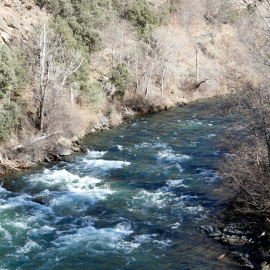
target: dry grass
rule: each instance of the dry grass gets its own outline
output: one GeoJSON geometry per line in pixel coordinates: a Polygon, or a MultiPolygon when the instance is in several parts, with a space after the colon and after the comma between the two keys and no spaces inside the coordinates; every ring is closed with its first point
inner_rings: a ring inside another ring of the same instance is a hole
{"type": "Polygon", "coordinates": [[[166,105],[166,100],[163,96],[156,94],[152,94],[147,96],[143,95],[134,95],[136,96],[131,95],[127,96],[125,102],[126,107],[131,108],[131,109],[139,114],[144,114],[156,112],[162,110],[164,110],[166,105]]]}

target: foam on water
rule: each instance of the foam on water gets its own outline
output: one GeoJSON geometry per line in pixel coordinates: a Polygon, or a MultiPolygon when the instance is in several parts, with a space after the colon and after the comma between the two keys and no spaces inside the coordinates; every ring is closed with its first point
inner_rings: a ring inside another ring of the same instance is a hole
{"type": "Polygon", "coordinates": [[[181,223],[177,222],[170,227],[175,230],[176,229],[178,229],[181,225],[181,223]]]}
{"type": "Polygon", "coordinates": [[[9,234],[8,230],[4,229],[1,225],[0,223],[0,236],[4,236],[4,238],[8,241],[12,241],[12,237],[10,233],[9,234]]]}
{"type": "Polygon", "coordinates": [[[97,168],[98,168],[105,171],[107,170],[114,169],[118,169],[122,168],[131,164],[130,162],[122,161],[105,160],[99,159],[93,160],[85,159],[82,161],[90,167],[97,168]]]}
{"type": "Polygon", "coordinates": [[[24,246],[19,248],[16,252],[18,254],[27,254],[27,253],[39,250],[41,250],[41,246],[39,245],[35,242],[31,240],[29,240],[24,246]]]}
{"type": "Polygon", "coordinates": [[[194,120],[187,120],[186,123],[190,126],[201,126],[202,125],[204,121],[194,120]]]}
{"type": "Polygon", "coordinates": [[[181,154],[175,154],[172,149],[165,149],[167,150],[162,150],[158,152],[157,157],[157,158],[161,160],[178,161],[180,162],[184,160],[188,160],[192,158],[191,157],[187,155],[181,154]]]}
{"type": "Polygon", "coordinates": [[[206,136],[203,138],[210,139],[211,139],[217,136],[216,134],[210,134],[206,136]]]}
{"type": "Polygon", "coordinates": [[[41,227],[32,229],[29,233],[28,233],[30,237],[34,237],[36,238],[41,236],[50,235],[50,234],[55,232],[56,230],[56,228],[51,226],[46,225],[42,226],[41,224],[41,227]]]}
{"type": "Polygon", "coordinates": [[[162,269],[175,267],[181,269],[220,269],[208,265],[209,257],[200,256],[202,250],[200,237],[196,230],[202,218],[209,215],[209,210],[208,191],[212,187],[210,183],[217,177],[213,169],[214,148],[209,140],[219,133],[216,125],[212,125],[207,113],[201,114],[198,110],[183,112],[184,107],[173,116],[173,110],[160,115],[165,119],[160,119],[156,116],[151,116],[147,122],[138,121],[133,125],[119,126],[120,131],[117,135],[117,129],[94,135],[87,141],[92,149],[108,149],[108,151],[89,150],[85,155],[79,155],[49,169],[43,169],[37,173],[25,175],[16,187],[16,180],[11,179],[15,192],[9,192],[0,186],[0,236],[2,240],[0,256],[0,269],[98,269],[102,268],[129,269],[162,269]],[[188,250],[188,256],[184,253],[188,250]]]}
{"type": "Polygon", "coordinates": [[[5,189],[0,185],[0,193],[8,193],[10,192],[5,189]]]}
{"type": "Polygon", "coordinates": [[[62,200],[64,196],[69,202],[73,196],[75,199],[81,197],[87,198],[94,203],[96,200],[104,199],[107,195],[112,193],[113,191],[106,188],[100,186],[100,184],[98,188],[97,185],[102,181],[99,179],[87,176],[81,177],[80,176],[67,171],[66,169],[58,170],[53,170],[45,169],[42,174],[33,175],[29,178],[25,180],[29,182],[34,186],[38,186],[42,184],[43,187],[50,190],[64,191],[68,191],[68,194],[57,196],[59,196],[62,200]]]}
{"type": "Polygon", "coordinates": [[[135,149],[144,148],[167,148],[168,146],[168,144],[166,143],[148,143],[145,142],[135,145],[135,149]]]}
{"type": "Polygon", "coordinates": [[[106,151],[92,151],[88,150],[87,153],[86,157],[91,158],[95,158],[93,159],[102,157],[108,152],[106,151]]]}
{"type": "Polygon", "coordinates": [[[170,239],[166,239],[168,240],[155,240],[152,242],[158,244],[161,248],[165,247],[169,247],[172,242],[170,239]]]}
{"type": "Polygon", "coordinates": [[[212,182],[218,179],[219,177],[220,176],[211,169],[210,170],[206,169],[200,169],[202,168],[196,170],[200,173],[198,173],[197,176],[205,180],[209,180],[207,181],[212,182]]]}
{"type": "Polygon", "coordinates": [[[155,237],[158,235],[156,234],[143,234],[141,235],[136,235],[134,238],[135,242],[142,243],[149,241],[151,241],[153,237],[155,237]]]}
{"type": "Polygon", "coordinates": [[[175,195],[173,193],[161,188],[155,192],[149,192],[145,190],[141,190],[138,194],[133,197],[133,205],[136,209],[136,206],[148,208],[164,208],[168,207],[168,203],[172,200],[175,195]]]}
{"type": "Polygon", "coordinates": [[[182,200],[189,200],[198,199],[198,196],[194,195],[196,196],[186,195],[181,195],[180,198],[182,200]]]}
{"type": "Polygon", "coordinates": [[[184,184],[183,183],[184,180],[180,180],[182,179],[178,180],[167,180],[166,183],[170,188],[177,188],[181,187],[188,188],[188,186],[184,184]]]}
{"type": "Polygon", "coordinates": [[[197,214],[201,212],[204,212],[205,211],[204,207],[200,205],[195,205],[197,206],[189,206],[185,207],[185,211],[186,211],[191,214],[197,214]]]}
{"type": "Polygon", "coordinates": [[[139,246],[138,244],[129,242],[124,240],[127,236],[133,233],[132,224],[126,222],[117,224],[114,228],[102,228],[98,229],[91,225],[86,227],[77,229],[67,234],[60,236],[56,239],[54,244],[59,247],[62,251],[70,252],[73,250],[81,250],[98,252],[102,250],[102,252],[111,251],[123,250],[126,252],[130,252],[133,248],[137,248],[139,246]]]}
{"type": "Polygon", "coordinates": [[[59,193],[59,195],[54,197],[50,202],[50,205],[54,211],[61,209],[61,211],[64,209],[68,210],[70,214],[74,214],[79,212],[80,211],[85,211],[89,208],[89,204],[94,204],[101,200],[106,200],[107,196],[114,193],[114,191],[107,189],[103,188],[105,189],[95,187],[95,188],[86,191],[74,192],[66,192],[63,194],[59,193]]]}
{"type": "Polygon", "coordinates": [[[123,150],[123,146],[121,145],[117,145],[117,147],[121,152],[123,150]]]}

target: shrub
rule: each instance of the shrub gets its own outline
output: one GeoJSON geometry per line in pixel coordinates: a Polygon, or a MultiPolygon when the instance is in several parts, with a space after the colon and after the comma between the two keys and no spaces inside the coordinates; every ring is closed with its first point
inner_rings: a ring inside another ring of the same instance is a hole
{"type": "Polygon", "coordinates": [[[18,122],[19,110],[19,109],[16,103],[12,102],[10,104],[6,103],[3,106],[0,110],[0,140],[4,140],[8,138],[10,135],[12,130],[18,122]]]}
{"type": "Polygon", "coordinates": [[[178,7],[182,4],[182,0],[168,0],[169,10],[170,13],[174,13],[177,12],[178,7]]]}
{"type": "Polygon", "coordinates": [[[2,99],[9,93],[16,88],[17,84],[17,79],[15,71],[15,65],[12,58],[10,49],[5,45],[0,45],[0,99],[2,99]]]}
{"type": "Polygon", "coordinates": [[[117,95],[122,98],[124,97],[126,88],[129,81],[129,78],[130,76],[128,68],[127,68],[125,63],[120,63],[122,64],[118,64],[116,68],[112,71],[112,74],[110,79],[112,83],[116,86],[117,89],[116,94],[117,95]]]}
{"type": "Polygon", "coordinates": [[[74,37],[73,31],[66,21],[61,18],[60,16],[56,16],[52,21],[50,24],[50,26],[56,33],[60,35],[62,40],[66,43],[69,49],[77,49],[78,47],[78,43],[76,39],[74,37]]]}
{"type": "Polygon", "coordinates": [[[101,50],[104,47],[101,35],[99,31],[95,30],[90,28],[90,29],[85,30],[83,34],[82,35],[83,44],[86,46],[88,52],[90,53],[101,50]]]}
{"type": "Polygon", "coordinates": [[[53,21],[53,27],[63,38],[66,41],[72,46],[74,46],[74,38],[77,42],[78,46],[86,48],[84,49],[90,53],[103,49],[103,45],[101,35],[98,30],[100,30],[117,19],[117,12],[112,5],[116,4],[111,0],[86,0],[82,1],[78,0],[56,0],[52,1],[44,0],[39,0],[38,3],[41,6],[46,6],[54,14],[55,18],[53,21]]]}
{"type": "Polygon", "coordinates": [[[160,19],[148,3],[144,0],[139,0],[129,4],[128,4],[126,8],[125,17],[132,22],[137,31],[138,31],[139,35],[144,36],[145,34],[148,30],[152,31],[160,25],[160,19]]]}
{"type": "Polygon", "coordinates": [[[15,86],[15,87],[20,88],[22,87],[29,82],[28,74],[29,70],[29,68],[27,64],[29,60],[26,52],[23,48],[17,47],[12,47],[11,50],[12,57],[13,59],[15,75],[16,77],[17,83],[15,86]]]}
{"type": "Polygon", "coordinates": [[[95,81],[90,83],[88,82],[83,82],[81,85],[80,89],[83,97],[90,106],[93,112],[97,113],[100,111],[100,107],[102,102],[102,84],[99,82],[95,81]]]}

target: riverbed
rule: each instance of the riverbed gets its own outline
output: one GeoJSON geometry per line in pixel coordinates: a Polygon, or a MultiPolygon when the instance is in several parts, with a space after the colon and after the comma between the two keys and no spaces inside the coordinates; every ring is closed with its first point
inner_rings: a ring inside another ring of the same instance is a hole
{"type": "Polygon", "coordinates": [[[222,218],[223,212],[229,195],[220,188],[221,180],[216,172],[218,159],[222,155],[218,142],[228,120],[219,114],[217,100],[199,102],[153,115],[135,118],[129,123],[125,123],[114,129],[91,135],[83,140],[89,151],[85,154],[79,154],[63,162],[7,176],[0,191],[0,269],[62,269],[222,269],[241,269],[228,258],[218,259],[225,249],[217,242],[198,231],[201,226],[218,224],[222,218]]]}

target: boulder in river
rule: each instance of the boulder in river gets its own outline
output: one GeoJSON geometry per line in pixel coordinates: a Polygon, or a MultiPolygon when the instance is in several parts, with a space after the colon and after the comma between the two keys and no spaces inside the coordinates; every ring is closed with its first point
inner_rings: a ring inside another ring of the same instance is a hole
{"type": "Polygon", "coordinates": [[[69,145],[65,144],[59,144],[57,150],[58,154],[61,156],[68,156],[72,154],[73,153],[72,150],[71,150],[69,145]]]}
{"type": "Polygon", "coordinates": [[[178,105],[180,107],[187,105],[185,102],[179,102],[178,105]]]}
{"type": "Polygon", "coordinates": [[[109,123],[109,119],[107,117],[103,116],[102,116],[99,121],[100,125],[103,127],[107,125],[109,123]]]}

